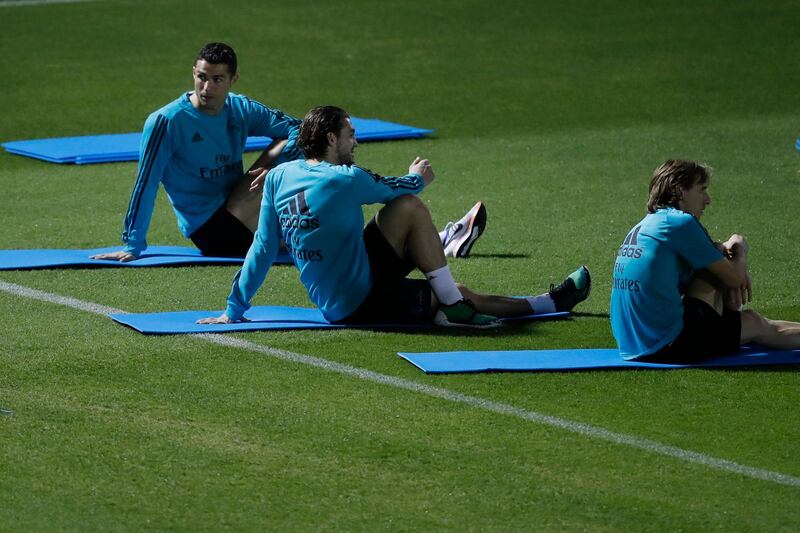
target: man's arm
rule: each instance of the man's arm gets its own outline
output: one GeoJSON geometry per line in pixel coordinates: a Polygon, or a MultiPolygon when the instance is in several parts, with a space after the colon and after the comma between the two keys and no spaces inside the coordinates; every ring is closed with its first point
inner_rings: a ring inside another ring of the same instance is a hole
{"type": "Polygon", "coordinates": [[[735,234],[719,246],[725,257],[707,267],[708,271],[712,273],[726,288],[726,304],[729,308],[738,309],[745,303],[752,300],[752,284],[747,265],[747,256],[750,247],[742,235],[735,234]]]}
{"type": "Polygon", "coordinates": [[[296,159],[304,156],[296,145],[301,121],[278,110],[272,109],[254,100],[247,99],[247,113],[248,135],[269,136],[274,140],[253,164],[245,175],[245,179],[251,179],[250,192],[257,192],[261,189],[267,172],[279,163],[296,159]]]}
{"type": "Polygon", "coordinates": [[[279,110],[270,108],[254,100],[248,99],[247,119],[248,127],[248,135],[268,136],[275,140],[288,140],[287,144],[278,153],[281,162],[290,161],[303,157],[302,151],[296,146],[296,142],[302,121],[279,110]]]}
{"type": "Polygon", "coordinates": [[[218,317],[214,317],[198,320],[198,324],[213,323],[232,323],[246,320],[243,316],[245,311],[250,308],[252,299],[265,280],[269,270],[277,254],[280,238],[280,232],[277,215],[273,206],[271,191],[266,191],[262,200],[258,226],[253,242],[247,253],[243,266],[235,275],[227,301],[226,311],[218,317]]]}
{"type": "Polygon", "coordinates": [[[132,192],[123,226],[122,240],[125,245],[121,251],[92,256],[93,259],[110,259],[125,262],[136,259],[147,246],[146,237],[152,215],[156,197],[163,173],[171,155],[169,131],[169,121],[164,115],[151,115],[145,123],[141,143],[137,178],[132,192]]]}
{"type": "Polygon", "coordinates": [[[277,161],[288,142],[287,140],[274,140],[251,166],[247,172],[247,176],[252,179],[249,190],[252,192],[257,192],[262,189],[264,181],[268,171],[275,166],[277,161]]]}
{"type": "Polygon", "coordinates": [[[435,178],[435,174],[428,160],[417,157],[411,164],[409,168],[409,174],[400,177],[382,176],[363,168],[353,165],[352,169],[354,180],[354,187],[353,196],[360,204],[387,203],[400,196],[408,194],[419,194],[427,184],[431,183],[435,178]]]}

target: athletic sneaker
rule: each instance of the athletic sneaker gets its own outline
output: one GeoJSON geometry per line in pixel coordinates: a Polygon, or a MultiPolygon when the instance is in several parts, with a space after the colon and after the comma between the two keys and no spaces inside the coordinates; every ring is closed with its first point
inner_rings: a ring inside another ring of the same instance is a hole
{"type": "Polygon", "coordinates": [[[499,326],[501,323],[497,317],[489,315],[478,313],[471,301],[467,299],[463,299],[451,305],[440,305],[434,318],[434,323],[439,326],[482,328],[491,328],[499,326]]]}
{"type": "Polygon", "coordinates": [[[484,231],[486,224],[486,209],[483,203],[479,201],[473,207],[463,218],[456,222],[448,222],[444,229],[442,240],[444,251],[446,257],[454,257],[465,258],[470,254],[471,248],[484,231]]]}
{"type": "Polygon", "coordinates": [[[560,284],[556,288],[552,284],[548,293],[555,305],[556,311],[569,311],[579,303],[587,299],[591,290],[591,277],[587,266],[582,266],[570,275],[560,284]]]}

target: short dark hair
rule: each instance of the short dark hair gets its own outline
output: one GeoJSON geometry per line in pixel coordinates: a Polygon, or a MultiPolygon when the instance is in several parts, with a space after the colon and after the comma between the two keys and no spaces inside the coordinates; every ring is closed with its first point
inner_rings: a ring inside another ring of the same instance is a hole
{"type": "Polygon", "coordinates": [[[682,195],[682,191],[690,188],[699,183],[704,184],[710,180],[713,169],[707,165],[695,161],[670,159],[655,169],[650,181],[649,198],[647,204],[647,212],[652,213],[661,208],[677,207],[682,195]]]}
{"type": "Polygon", "coordinates": [[[235,52],[232,47],[224,43],[217,42],[213,42],[207,44],[201,48],[195,60],[195,65],[199,60],[204,60],[211,64],[227,64],[230,75],[233,76],[237,73],[237,57],[235,52]]]}
{"type": "Polygon", "coordinates": [[[323,157],[328,147],[327,134],[332,133],[338,136],[346,120],[349,116],[346,111],[341,108],[333,106],[320,106],[312,109],[305,116],[300,127],[300,131],[297,143],[308,159],[317,159],[323,157]]]}

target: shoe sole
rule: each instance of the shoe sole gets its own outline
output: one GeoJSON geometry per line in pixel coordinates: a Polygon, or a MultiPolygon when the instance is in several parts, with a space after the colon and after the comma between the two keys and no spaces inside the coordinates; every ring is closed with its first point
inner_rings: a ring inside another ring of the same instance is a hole
{"type": "Polygon", "coordinates": [[[459,246],[455,256],[459,258],[464,258],[468,257],[474,244],[485,230],[487,215],[485,205],[481,202],[479,208],[470,220],[468,225],[469,231],[467,236],[464,241],[459,246]]]}

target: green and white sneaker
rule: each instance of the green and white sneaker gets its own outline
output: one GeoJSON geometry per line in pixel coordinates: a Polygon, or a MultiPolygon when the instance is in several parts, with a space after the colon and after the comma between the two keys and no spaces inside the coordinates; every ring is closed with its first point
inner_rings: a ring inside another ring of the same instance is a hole
{"type": "Polygon", "coordinates": [[[464,327],[484,329],[497,327],[501,325],[500,320],[496,317],[489,315],[478,313],[471,301],[467,299],[463,299],[451,305],[440,305],[434,317],[434,324],[446,327],[464,327]]]}
{"type": "Polygon", "coordinates": [[[551,285],[550,289],[548,293],[555,305],[556,311],[560,312],[572,310],[577,304],[587,299],[591,290],[591,276],[586,266],[582,266],[567,277],[562,283],[557,286],[551,285]]]}

